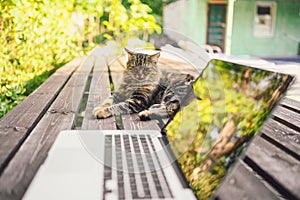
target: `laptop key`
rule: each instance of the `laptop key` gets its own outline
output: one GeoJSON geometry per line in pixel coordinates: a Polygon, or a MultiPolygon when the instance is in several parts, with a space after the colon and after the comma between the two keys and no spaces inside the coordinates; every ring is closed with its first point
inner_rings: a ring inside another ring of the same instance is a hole
{"type": "Polygon", "coordinates": [[[129,136],[127,135],[123,135],[123,139],[125,150],[127,165],[129,172],[129,178],[130,184],[132,195],[133,198],[137,198],[138,196],[136,182],[136,176],[134,172],[133,164],[133,160],[130,145],[129,136]]]}
{"type": "Polygon", "coordinates": [[[161,186],[158,176],[156,172],[156,170],[161,170],[159,169],[155,169],[154,160],[153,162],[152,156],[149,149],[148,144],[145,137],[141,137],[141,139],[143,146],[144,151],[147,155],[146,154],[147,162],[148,162],[152,177],[158,194],[159,198],[164,198],[164,194],[162,189],[161,186]]]}
{"type": "Polygon", "coordinates": [[[120,135],[115,135],[115,143],[116,153],[117,171],[118,191],[119,199],[123,199],[125,198],[124,185],[123,168],[122,156],[121,143],[120,135]]]}
{"type": "Polygon", "coordinates": [[[112,180],[112,171],[111,167],[112,161],[111,163],[112,149],[112,136],[110,135],[106,135],[105,138],[105,142],[104,161],[104,175],[103,188],[104,188],[103,192],[103,196],[104,200],[107,196],[107,195],[111,194],[113,190],[117,188],[117,187],[116,183],[112,180]]]}
{"type": "Polygon", "coordinates": [[[135,154],[138,165],[139,175],[140,175],[145,195],[144,198],[151,198],[150,190],[149,189],[149,185],[145,171],[145,169],[141,152],[138,140],[137,135],[132,135],[131,137],[133,144],[135,154]]]}
{"type": "Polygon", "coordinates": [[[143,135],[117,135],[111,136],[108,135],[105,139],[105,152],[104,181],[104,198],[111,197],[110,194],[115,192],[117,197],[120,199],[124,199],[129,195],[133,199],[149,199],[153,198],[155,199],[168,197],[172,197],[167,181],[165,180],[165,176],[160,164],[150,137],[143,135]],[[112,169],[112,156],[113,152],[115,158],[114,162],[117,169],[112,169]],[[124,172],[125,169],[123,165],[127,163],[127,171],[124,172]],[[124,190],[130,188],[130,194],[129,192],[124,190]],[[117,173],[113,177],[112,173],[117,173]],[[111,180],[112,178],[117,180],[111,180]]]}
{"type": "Polygon", "coordinates": [[[164,197],[171,198],[173,197],[173,195],[170,188],[167,180],[158,157],[157,152],[153,143],[152,139],[149,134],[147,137],[147,141],[149,142],[149,146],[145,147],[147,148],[148,147],[150,152],[150,148],[151,149],[154,159],[152,157],[152,160],[157,160],[156,166],[158,165],[159,170],[156,170],[157,175],[155,179],[155,182],[159,182],[161,187],[162,188],[158,188],[158,194],[160,190],[162,190],[164,194],[164,197]]]}

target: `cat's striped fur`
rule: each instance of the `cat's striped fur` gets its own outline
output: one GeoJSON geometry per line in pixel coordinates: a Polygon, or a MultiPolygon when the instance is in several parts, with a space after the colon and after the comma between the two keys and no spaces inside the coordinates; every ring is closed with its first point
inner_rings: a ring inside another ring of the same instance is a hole
{"type": "Polygon", "coordinates": [[[186,95],[192,91],[191,83],[193,82],[194,77],[188,74],[182,74],[159,70],[157,64],[160,53],[157,53],[153,55],[149,55],[140,53],[135,53],[126,49],[128,56],[128,60],[126,68],[123,75],[123,79],[122,83],[117,91],[99,107],[96,107],[93,112],[97,118],[106,118],[115,115],[119,115],[137,113],[141,120],[155,119],[160,118],[172,117],[184,102],[186,95]]]}

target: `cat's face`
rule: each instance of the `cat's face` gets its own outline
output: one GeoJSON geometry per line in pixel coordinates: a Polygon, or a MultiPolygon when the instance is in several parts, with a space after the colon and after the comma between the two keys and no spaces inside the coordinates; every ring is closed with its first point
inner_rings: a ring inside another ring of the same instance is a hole
{"type": "Polygon", "coordinates": [[[136,53],[125,49],[127,51],[128,55],[127,67],[125,71],[125,76],[126,74],[128,78],[130,78],[134,81],[142,82],[145,81],[156,81],[159,75],[157,64],[160,53],[157,53],[153,55],[149,55],[140,53],[136,53]]]}

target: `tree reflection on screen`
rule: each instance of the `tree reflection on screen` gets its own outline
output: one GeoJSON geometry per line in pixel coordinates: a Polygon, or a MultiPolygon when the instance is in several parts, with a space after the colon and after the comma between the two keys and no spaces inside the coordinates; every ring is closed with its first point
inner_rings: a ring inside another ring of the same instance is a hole
{"type": "Polygon", "coordinates": [[[203,72],[201,78],[198,78],[193,85],[194,91],[202,100],[196,100],[192,102],[176,115],[172,121],[167,127],[167,133],[171,147],[190,185],[200,199],[205,199],[209,198],[217,187],[229,168],[243,150],[247,143],[258,131],[258,130],[292,79],[290,76],[258,69],[217,60],[212,60],[209,65],[203,72]]]}

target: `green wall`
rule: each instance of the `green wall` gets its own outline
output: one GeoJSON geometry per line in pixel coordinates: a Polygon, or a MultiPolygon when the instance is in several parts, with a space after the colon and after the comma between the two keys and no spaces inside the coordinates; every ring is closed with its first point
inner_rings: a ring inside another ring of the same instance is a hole
{"type": "Polygon", "coordinates": [[[206,42],[206,33],[207,13],[207,1],[205,0],[189,0],[185,2],[184,16],[186,16],[184,19],[184,23],[185,25],[182,31],[182,33],[183,33],[189,37],[194,41],[200,45],[204,45],[206,42]]]}
{"type": "MultiPolygon", "coordinates": [[[[225,44],[225,54],[240,55],[267,56],[293,56],[297,55],[300,41],[300,0],[227,0],[227,24],[225,44]],[[258,1],[262,2],[267,1],[276,2],[276,13],[274,35],[268,38],[260,38],[254,36],[254,20],[256,5],[258,1]]],[[[207,8],[208,0],[182,0],[183,3],[179,5],[178,19],[171,19],[172,22],[176,24],[180,24],[179,28],[174,30],[179,31],[200,45],[206,44],[207,20],[207,8]]]]}
{"type": "Polygon", "coordinates": [[[234,4],[233,17],[233,22],[231,42],[231,52],[226,52],[235,55],[246,55],[269,56],[290,56],[297,55],[298,51],[298,46],[300,42],[300,0],[288,0],[284,1],[280,0],[274,1],[277,3],[276,10],[275,28],[273,37],[269,38],[259,38],[255,37],[253,29],[254,25],[255,5],[256,0],[236,0],[234,4]]]}

